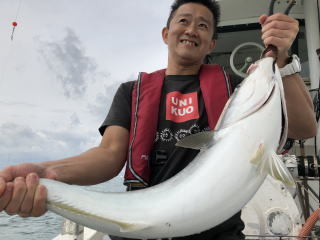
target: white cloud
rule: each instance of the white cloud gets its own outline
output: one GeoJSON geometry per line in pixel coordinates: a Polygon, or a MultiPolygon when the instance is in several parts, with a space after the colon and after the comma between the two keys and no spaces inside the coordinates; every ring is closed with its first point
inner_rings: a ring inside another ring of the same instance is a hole
{"type": "Polygon", "coordinates": [[[113,100],[114,95],[119,86],[119,82],[113,82],[115,83],[108,85],[110,86],[105,87],[104,91],[99,93],[95,96],[94,101],[90,103],[88,103],[87,107],[90,113],[98,119],[103,120],[106,116],[109,110],[113,100]]]}
{"type": "Polygon", "coordinates": [[[140,71],[149,72],[166,66],[166,47],[161,38],[161,29],[165,24],[172,0],[151,1],[147,0],[95,0],[91,1],[83,0],[72,1],[58,0],[22,0],[22,6],[17,19],[18,25],[15,32],[14,41],[9,40],[12,29],[11,23],[15,18],[17,6],[10,0],[0,0],[0,43],[1,47],[0,62],[0,163],[8,159],[12,162],[37,161],[60,158],[79,153],[97,144],[100,139],[97,129],[104,119],[112,102],[113,96],[120,83],[129,79],[134,80],[140,71]]]}
{"type": "Polygon", "coordinates": [[[96,62],[85,54],[85,50],[80,40],[73,30],[68,28],[64,37],[63,40],[54,41],[50,42],[41,42],[41,49],[39,50],[45,61],[48,67],[53,74],[59,81],[62,85],[64,92],[65,96],[69,98],[75,98],[83,96],[86,90],[88,84],[94,79],[97,66],[96,62]]]}
{"type": "Polygon", "coordinates": [[[77,114],[75,113],[73,113],[70,117],[70,122],[72,126],[77,126],[81,123],[79,118],[77,114]]]}
{"type": "Polygon", "coordinates": [[[5,123],[0,125],[0,161],[8,163],[8,159],[12,162],[24,162],[37,161],[50,160],[62,158],[80,153],[87,149],[90,146],[97,144],[98,139],[97,134],[90,133],[80,134],[76,131],[55,131],[35,129],[28,126],[11,123],[5,123]]]}

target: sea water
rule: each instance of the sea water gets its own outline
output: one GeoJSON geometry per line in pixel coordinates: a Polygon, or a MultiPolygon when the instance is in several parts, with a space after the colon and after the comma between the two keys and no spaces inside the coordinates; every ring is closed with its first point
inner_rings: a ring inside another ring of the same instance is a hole
{"type": "Polygon", "coordinates": [[[2,212],[0,215],[0,239],[7,240],[45,240],[52,239],[60,233],[62,224],[64,220],[63,218],[53,213],[49,212],[42,216],[37,218],[22,218],[18,216],[10,216],[2,212]]]}

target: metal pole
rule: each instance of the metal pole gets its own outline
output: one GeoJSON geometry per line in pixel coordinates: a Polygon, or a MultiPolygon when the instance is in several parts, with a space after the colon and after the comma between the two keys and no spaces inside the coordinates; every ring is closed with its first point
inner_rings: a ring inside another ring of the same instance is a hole
{"type": "Polygon", "coordinates": [[[318,1],[320,0],[304,0],[304,12],[305,20],[306,38],[307,42],[308,54],[310,73],[311,87],[313,90],[319,86],[320,68],[320,64],[316,52],[317,49],[320,48],[320,30],[319,32],[318,1]]]}

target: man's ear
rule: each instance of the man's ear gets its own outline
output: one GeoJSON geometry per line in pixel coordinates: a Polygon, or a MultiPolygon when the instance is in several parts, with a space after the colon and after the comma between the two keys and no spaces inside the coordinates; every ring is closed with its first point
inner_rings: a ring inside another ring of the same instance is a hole
{"type": "Polygon", "coordinates": [[[208,54],[212,52],[216,45],[216,40],[214,39],[212,39],[209,47],[209,51],[208,54]]]}
{"type": "Polygon", "coordinates": [[[162,30],[162,36],[164,43],[168,44],[168,33],[169,29],[166,27],[165,26],[162,30]]]}

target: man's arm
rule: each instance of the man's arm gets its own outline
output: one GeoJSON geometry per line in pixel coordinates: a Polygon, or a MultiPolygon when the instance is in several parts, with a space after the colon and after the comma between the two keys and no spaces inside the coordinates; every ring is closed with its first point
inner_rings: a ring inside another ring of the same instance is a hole
{"type": "MultiPolygon", "coordinates": [[[[299,74],[295,74],[283,77],[283,82],[288,113],[288,128],[289,126],[288,135],[289,138],[300,139],[304,139],[312,137],[317,134],[317,125],[310,95],[304,83],[299,74]]],[[[278,67],[281,68],[285,66],[289,57],[288,52],[299,31],[299,25],[298,21],[284,14],[277,13],[271,16],[263,15],[260,17],[259,21],[262,26],[262,40],[266,46],[271,45],[276,46],[278,50],[277,63],[278,67]]],[[[269,52],[266,56],[272,56],[273,52],[269,52]]]]}
{"type": "Polygon", "coordinates": [[[298,139],[305,139],[310,138],[316,136],[317,132],[317,125],[313,108],[313,104],[311,98],[307,89],[302,79],[299,74],[293,74],[295,75],[290,75],[283,78],[283,83],[284,87],[289,124],[288,135],[289,138],[298,139]]]}
{"type": "Polygon", "coordinates": [[[6,168],[0,172],[0,211],[5,210],[9,215],[18,214],[23,217],[36,216],[40,216],[46,212],[46,197],[47,195],[45,187],[39,184],[39,178],[49,178],[68,183],[86,185],[99,183],[110,179],[116,176],[121,170],[125,164],[129,138],[129,131],[123,127],[115,126],[109,126],[106,130],[99,146],[91,149],[81,155],[61,160],[39,163],[29,163],[12,166],[6,168]]]}
{"type": "Polygon", "coordinates": [[[119,174],[125,164],[129,138],[129,131],[123,127],[117,126],[110,126],[105,131],[99,146],[91,149],[77,156],[72,157],[57,161],[47,162],[41,164],[47,169],[56,173],[56,180],[68,183],[83,185],[88,185],[97,184],[111,179],[119,174]]]}

